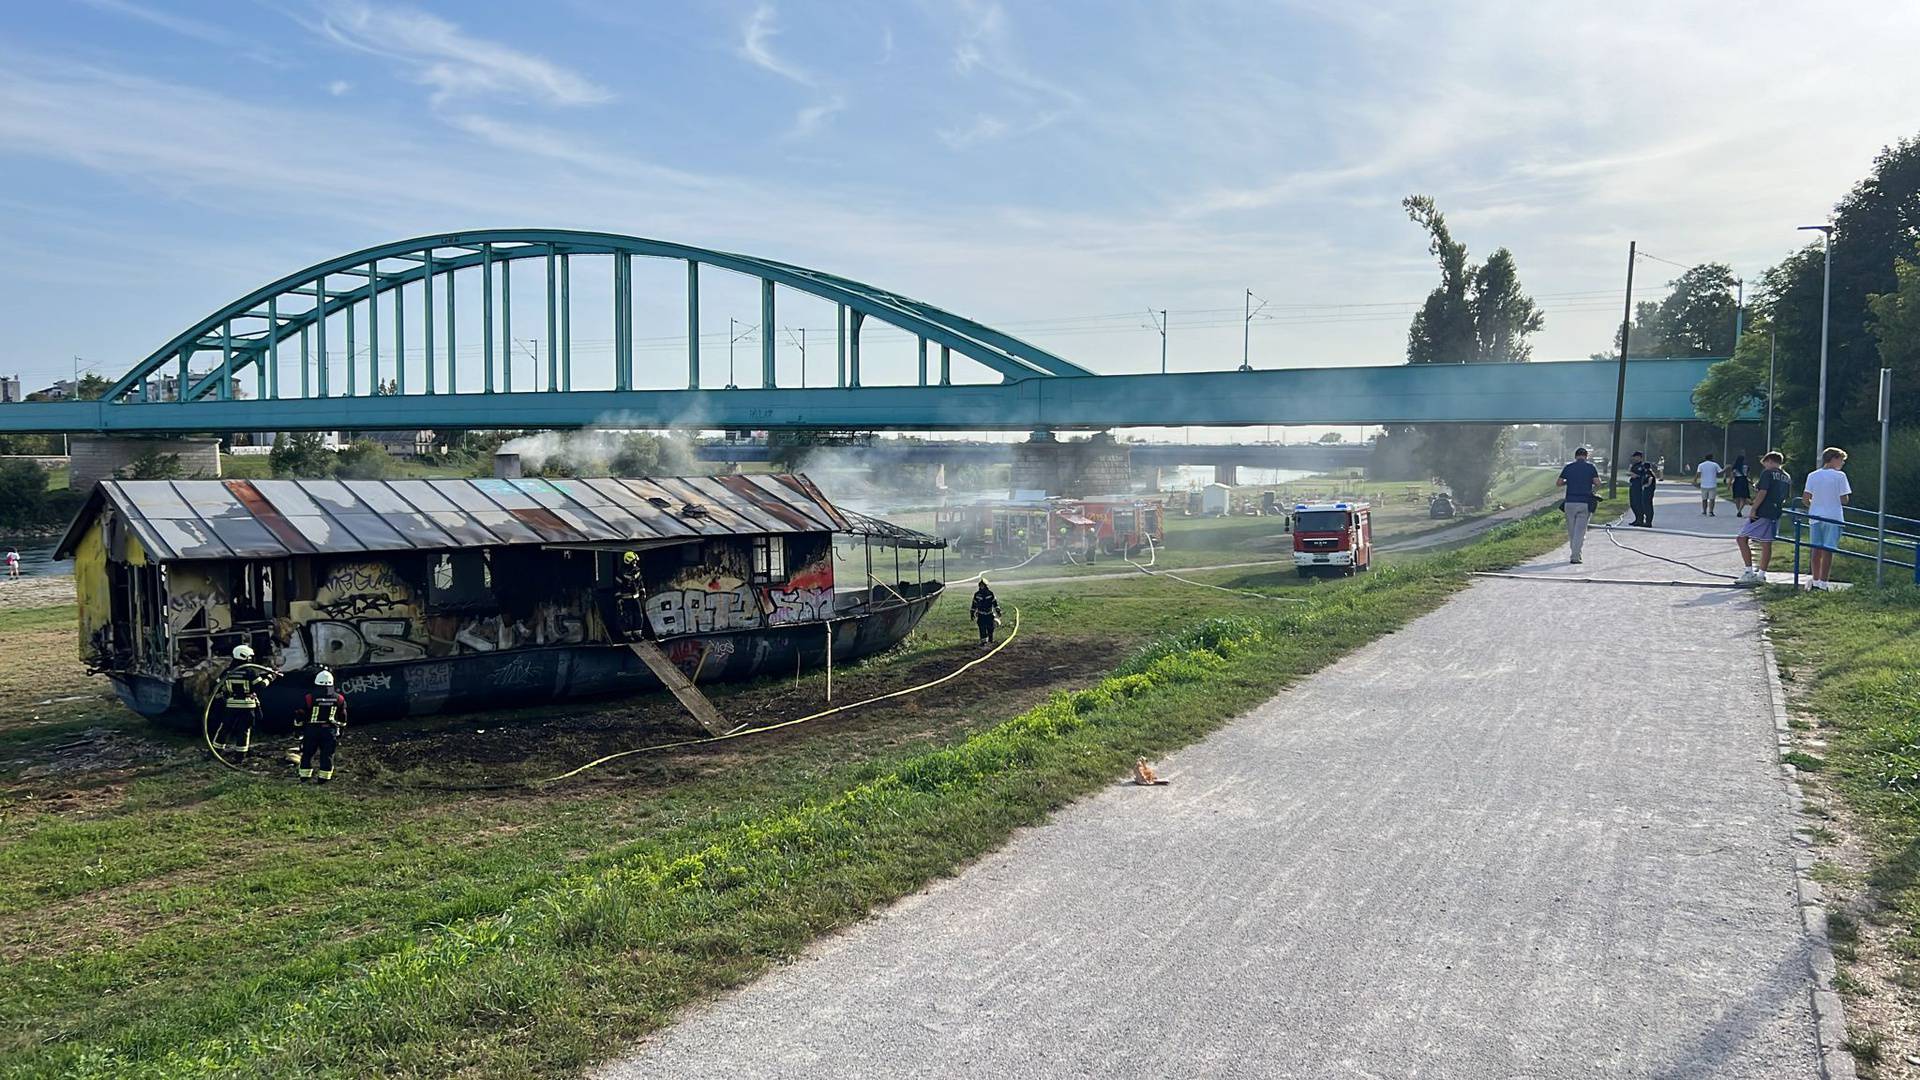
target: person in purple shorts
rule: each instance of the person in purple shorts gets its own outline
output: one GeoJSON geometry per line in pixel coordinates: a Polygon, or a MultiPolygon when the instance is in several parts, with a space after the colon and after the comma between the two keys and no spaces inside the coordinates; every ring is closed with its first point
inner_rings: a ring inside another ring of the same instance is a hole
{"type": "Polygon", "coordinates": [[[1760,584],[1766,582],[1765,571],[1770,563],[1771,549],[1778,530],[1780,518],[1791,498],[1791,479],[1784,469],[1784,456],[1776,450],[1762,457],[1762,472],[1754,484],[1754,501],[1746,523],[1737,534],[1736,541],[1746,568],[1740,580],[1741,584],[1760,584]],[[1758,543],[1759,559],[1756,566],[1752,545],[1758,543]]]}

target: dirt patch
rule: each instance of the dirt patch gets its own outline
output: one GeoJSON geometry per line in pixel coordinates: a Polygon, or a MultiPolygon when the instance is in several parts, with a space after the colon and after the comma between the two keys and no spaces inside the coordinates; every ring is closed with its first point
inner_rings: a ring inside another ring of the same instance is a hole
{"type": "Polygon", "coordinates": [[[24,610],[58,606],[77,602],[74,579],[69,576],[28,577],[15,580],[0,578],[0,610],[24,610]]]}
{"type": "MultiPolygon", "coordinates": [[[[405,786],[432,778],[434,782],[515,783],[550,775],[622,749],[700,737],[670,696],[660,692],[618,701],[581,703],[564,710],[536,709],[430,718],[350,730],[340,752],[373,783],[405,786]]],[[[637,759],[593,777],[597,780],[652,768],[705,773],[759,758],[799,742],[829,739],[841,747],[903,745],[976,722],[988,722],[1032,706],[1054,690],[1085,684],[1110,669],[1124,650],[1110,642],[1037,637],[1022,640],[991,661],[940,687],[807,723],[723,743],[674,750],[648,763],[637,759]]],[[[825,710],[823,679],[809,675],[796,690],[791,680],[771,680],[715,691],[716,704],[730,723],[760,728],[825,710]]],[[[867,663],[836,675],[834,704],[844,704],[923,684],[948,674],[979,654],[972,646],[954,646],[898,663],[867,663]]]]}

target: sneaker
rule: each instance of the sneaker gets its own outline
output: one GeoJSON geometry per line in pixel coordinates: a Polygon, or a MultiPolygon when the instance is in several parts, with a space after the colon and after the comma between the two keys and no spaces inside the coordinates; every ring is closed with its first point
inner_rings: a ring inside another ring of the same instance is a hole
{"type": "Polygon", "coordinates": [[[1570,558],[1569,563],[1577,565],[1584,563],[1581,557],[1576,556],[1570,558]]]}
{"type": "Polygon", "coordinates": [[[1748,566],[1738,580],[1739,584],[1764,584],[1767,579],[1765,573],[1754,567],[1748,566]]]}

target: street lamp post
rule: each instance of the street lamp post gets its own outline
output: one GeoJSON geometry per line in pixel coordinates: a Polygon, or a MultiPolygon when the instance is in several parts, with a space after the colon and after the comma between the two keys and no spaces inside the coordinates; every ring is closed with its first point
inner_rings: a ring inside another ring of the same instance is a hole
{"type": "Polygon", "coordinates": [[[1767,393],[1765,445],[1762,449],[1763,453],[1773,450],[1772,432],[1773,426],[1775,372],[1777,338],[1777,327],[1770,327],[1769,354],[1769,372],[1767,393]]]}
{"type": "Polygon", "coordinates": [[[1819,384],[1816,423],[1816,437],[1814,451],[1816,460],[1826,445],[1824,434],[1827,392],[1828,347],[1831,274],[1831,248],[1834,225],[1801,226],[1799,231],[1817,231],[1823,234],[1824,264],[1820,355],[1819,384]]]}

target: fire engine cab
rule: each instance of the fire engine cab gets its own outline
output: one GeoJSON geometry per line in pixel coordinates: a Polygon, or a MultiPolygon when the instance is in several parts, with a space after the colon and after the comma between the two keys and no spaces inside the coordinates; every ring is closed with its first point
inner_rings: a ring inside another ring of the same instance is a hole
{"type": "Polygon", "coordinates": [[[1292,511],[1293,557],[1299,576],[1306,577],[1323,572],[1349,575],[1370,568],[1372,551],[1370,503],[1340,503],[1297,504],[1292,511]]]}

